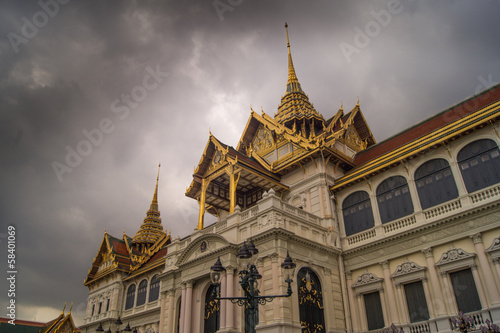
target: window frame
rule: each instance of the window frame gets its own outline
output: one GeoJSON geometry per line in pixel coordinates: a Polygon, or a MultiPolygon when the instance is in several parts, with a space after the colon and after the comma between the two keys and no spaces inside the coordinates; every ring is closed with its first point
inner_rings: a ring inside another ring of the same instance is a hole
{"type": "Polygon", "coordinates": [[[145,304],[147,299],[148,284],[148,280],[147,279],[143,279],[139,284],[137,290],[136,306],[140,306],[145,304]]]}
{"type": "Polygon", "coordinates": [[[137,288],[135,284],[131,284],[127,289],[125,300],[125,311],[134,307],[135,301],[136,292],[137,288]],[[133,288],[133,290],[130,289],[133,288]]]}
{"type": "Polygon", "coordinates": [[[455,176],[447,159],[441,157],[437,157],[424,162],[417,167],[413,175],[418,197],[422,210],[425,210],[439,205],[452,200],[458,198],[459,194],[455,176]],[[431,162],[434,162],[434,169],[432,172],[421,175],[418,173],[423,173],[425,167],[431,165],[431,162]],[[441,161],[447,165],[436,165],[441,161]],[[422,186],[420,186],[420,181],[424,182],[422,186]]]}
{"type": "Polygon", "coordinates": [[[496,184],[500,183],[500,171],[493,174],[488,171],[493,171],[500,170],[500,149],[497,142],[495,140],[488,138],[481,138],[468,143],[461,148],[457,154],[457,164],[466,189],[468,193],[472,193],[496,184]],[[470,151],[475,144],[479,144],[482,149],[477,153],[470,151]],[[491,145],[484,150],[480,143],[487,143],[491,145]],[[485,176],[488,176],[487,180],[491,177],[492,181],[485,181],[485,176]],[[470,165],[473,160],[478,162],[474,165],[470,165]],[[488,156],[487,161],[484,161],[484,156],[488,156]],[[494,153],[498,154],[495,156],[490,156],[494,153]]]}
{"type": "Polygon", "coordinates": [[[344,232],[347,237],[370,229],[375,226],[375,222],[374,217],[373,208],[370,195],[367,191],[363,190],[359,190],[351,193],[345,197],[342,201],[342,214],[344,226],[344,232]],[[356,195],[360,196],[363,192],[367,197],[357,201],[353,199],[356,195]],[[362,221],[363,225],[359,222],[361,217],[367,217],[367,220],[362,221]],[[359,209],[360,204],[364,206],[364,209],[359,209]],[[355,209],[354,213],[351,209],[355,209]],[[353,202],[349,202],[350,199],[353,202]],[[369,206],[366,206],[368,202],[369,206]]]}
{"type": "Polygon", "coordinates": [[[394,221],[414,213],[414,208],[411,193],[407,179],[403,176],[399,175],[394,175],[383,180],[377,187],[375,193],[380,219],[382,223],[386,223],[394,221]],[[404,182],[401,182],[397,185],[393,187],[389,186],[391,181],[396,182],[399,180],[404,182]],[[381,190],[384,185],[388,189],[381,190]],[[397,191],[401,191],[401,193],[397,195],[397,191]],[[388,194],[392,197],[387,198],[388,194]],[[392,211],[392,217],[390,214],[392,211]]]}
{"type": "Polygon", "coordinates": [[[151,278],[149,285],[148,303],[151,302],[155,301],[159,299],[160,289],[160,279],[158,273],[151,278]],[[156,277],[156,281],[155,279],[156,277]]]}

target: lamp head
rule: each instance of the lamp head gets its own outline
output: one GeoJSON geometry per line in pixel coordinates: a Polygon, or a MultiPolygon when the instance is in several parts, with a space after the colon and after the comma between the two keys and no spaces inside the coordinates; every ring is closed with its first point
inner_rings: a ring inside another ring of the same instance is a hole
{"type": "Polygon", "coordinates": [[[218,257],[218,258],[214,265],[210,267],[211,271],[210,275],[212,283],[216,284],[220,284],[222,273],[225,269],[222,265],[220,259],[220,257],[218,257]]]}
{"type": "Polygon", "coordinates": [[[289,253],[287,250],[287,255],[284,261],[281,265],[281,267],[285,276],[286,279],[291,279],[294,275],[296,265],[293,261],[289,255],[289,253]]]}

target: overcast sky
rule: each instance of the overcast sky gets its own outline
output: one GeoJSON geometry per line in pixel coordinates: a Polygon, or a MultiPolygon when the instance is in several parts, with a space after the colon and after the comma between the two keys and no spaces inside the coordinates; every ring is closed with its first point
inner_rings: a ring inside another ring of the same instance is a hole
{"type": "MultiPolygon", "coordinates": [[[[241,0],[191,1],[5,1],[0,2],[0,228],[1,266],[7,276],[7,226],[16,227],[16,302],[18,319],[49,321],[60,313],[65,302],[74,302],[73,312],[77,325],[82,324],[88,292],[83,282],[101,243],[105,231],[119,238],[124,231],[134,237],[145,216],[152,198],[158,163],[160,163],[159,202],[163,226],[175,236],[187,236],[197,226],[197,203],[184,195],[211,132],[224,143],[236,146],[250,113],[250,108],[273,115],[285,90],[287,75],[287,55],[284,22],[288,22],[293,60],[299,81],[318,112],[328,119],[343,105],[345,111],[352,110],[359,96],[362,111],[378,142],[500,81],[499,3],[494,1],[335,1],[257,1],[241,0]]],[[[5,317],[8,303],[6,278],[0,278],[0,316],[5,317]]]]}

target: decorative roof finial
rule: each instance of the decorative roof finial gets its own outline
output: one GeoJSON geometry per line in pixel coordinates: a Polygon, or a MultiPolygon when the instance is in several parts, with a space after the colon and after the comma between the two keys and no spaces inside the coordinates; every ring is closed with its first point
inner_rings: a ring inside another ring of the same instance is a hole
{"type": "Polygon", "coordinates": [[[290,45],[288,33],[288,26],[286,22],[285,21],[286,34],[287,38],[288,58],[288,73],[287,88],[287,92],[296,91],[302,91],[301,88],[300,84],[298,81],[293,64],[290,48],[290,45]]]}
{"type": "Polygon", "coordinates": [[[65,302],[62,313],[64,315],[65,310],[66,306],[66,302],[65,302]]]}
{"type": "Polygon", "coordinates": [[[357,98],[357,102],[356,106],[359,106],[360,101],[359,100],[359,95],[357,98]]]}
{"type": "Polygon", "coordinates": [[[341,105],[340,110],[343,110],[343,102],[341,100],[341,105]]]}
{"type": "Polygon", "coordinates": [[[161,165],[160,162],[158,166],[157,178],[156,183],[155,190],[153,198],[152,206],[151,206],[152,208],[154,203],[156,205],[156,209],[157,211],[158,202],[157,197],[158,189],[159,173],[161,165]]]}
{"type": "Polygon", "coordinates": [[[69,311],[68,315],[71,314],[72,306],[73,306],[73,302],[71,302],[70,310],[69,311]]]}

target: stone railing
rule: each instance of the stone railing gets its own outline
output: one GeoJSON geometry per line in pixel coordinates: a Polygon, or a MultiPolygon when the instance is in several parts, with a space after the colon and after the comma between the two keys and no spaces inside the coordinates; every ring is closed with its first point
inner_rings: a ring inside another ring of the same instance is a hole
{"type": "Polygon", "coordinates": [[[462,208],[462,205],[460,199],[459,199],[434,207],[433,207],[423,212],[426,220],[434,218],[456,210],[462,208]]]}
{"type": "Polygon", "coordinates": [[[500,199],[500,185],[498,184],[492,186],[444,203],[425,210],[415,212],[412,214],[403,218],[383,224],[377,224],[372,228],[350,236],[343,238],[343,245],[346,250],[357,246],[366,244],[375,240],[381,239],[385,237],[389,234],[394,234],[406,231],[435,221],[468,209],[500,199]]]}
{"type": "Polygon", "coordinates": [[[370,229],[370,230],[360,233],[347,237],[347,241],[349,245],[358,243],[375,237],[376,236],[376,232],[375,229],[370,229]]]}
{"type": "Polygon", "coordinates": [[[471,202],[473,203],[477,203],[483,201],[500,196],[500,185],[497,185],[474,193],[470,195],[471,202]]]}
{"type": "Polygon", "coordinates": [[[407,227],[416,223],[417,221],[415,215],[411,215],[411,216],[392,222],[387,223],[383,225],[384,234],[385,233],[387,233],[399,230],[407,227]]]}

